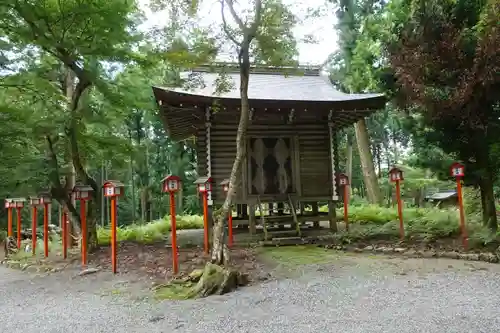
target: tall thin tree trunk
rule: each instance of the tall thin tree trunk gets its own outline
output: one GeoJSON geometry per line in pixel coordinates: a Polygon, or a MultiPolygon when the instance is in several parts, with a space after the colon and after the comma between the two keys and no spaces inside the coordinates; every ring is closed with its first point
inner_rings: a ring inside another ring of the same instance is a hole
{"type": "Polygon", "coordinates": [[[378,177],[379,179],[382,178],[382,170],[381,151],[381,147],[382,146],[378,145],[376,147],[377,156],[376,159],[377,159],[378,177]]]}
{"type": "MultiPolygon", "coordinates": [[[[133,154],[132,151],[129,157],[129,164],[130,182],[131,190],[132,204],[131,202],[132,210],[132,219],[134,223],[136,220],[136,207],[135,188],[134,175],[133,158],[133,154]]],[[[133,143],[131,130],[129,128],[129,142],[131,146],[133,143]]]]}
{"type": "Polygon", "coordinates": [[[360,158],[367,195],[369,202],[375,204],[382,204],[382,198],[374,167],[373,158],[370,150],[370,146],[368,133],[365,120],[363,118],[355,124],[356,141],[357,141],[360,158]]]}
{"type": "Polygon", "coordinates": [[[179,215],[183,215],[184,210],[183,205],[183,187],[181,186],[178,193],[177,198],[177,211],[179,215]]]}
{"type": "MultiPolygon", "coordinates": [[[[101,205],[101,227],[104,227],[105,223],[105,197],[102,195],[100,195],[101,205]]],[[[103,184],[106,179],[105,174],[105,170],[104,161],[102,161],[101,168],[101,184],[103,184]]]]}
{"type": "MultiPolygon", "coordinates": [[[[71,106],[73,102],[74,96],[74,90],[76,77],[71,69],[66,69],[66,80],[65,93],[68,103],[68,108],[71,112],[75,112],[77,110],[71,110],[71,106]]],[[[68,219],[72,219],[72,223],[67,223],[68,230],[67,237],[67,244],[71,247],[74,245],[80,231],[73,229],[79,217],[71,215],[68,208],[68,219]]],[[[69,163],[70,167],[69,173],[67,176],[67,189],[72,190],[76,184],[76,172],[71,153],[71,149],[67,149],[70,151],[69,163]]],[[[72,195],[70,195],[70,201],[73,206],[76,207],[76,201],[72,195]]],[[[71,117],[75,117],[72,114],[71,117]]]]}
{"type": "Polygon", "coordinates": [[[393,136],[393,141],[394,159],[394,163],[397,164],[399,163],[399,151],[397,141],[394,135],[393,136]]]}
{"type": "Polygon", "coordinates": [[[247,132],[249,113],[248,88],[250,63],[249,58],[249,45],[242,46],[240,62],[240,85],[241,107],[240,118],[237,131],[236,144],[237,151],[229,179],[229,188],[221,211],[217,217],[215,227],[214,225],[213,239],[212,262],[219,264],[225,264],[229,259],[229,252],[224,241],[224,228],[225,220],[234,197],[236,193],[236,187],[241,181],[241,167],[246,153],[245,149],[246,145],[247,132]]]}

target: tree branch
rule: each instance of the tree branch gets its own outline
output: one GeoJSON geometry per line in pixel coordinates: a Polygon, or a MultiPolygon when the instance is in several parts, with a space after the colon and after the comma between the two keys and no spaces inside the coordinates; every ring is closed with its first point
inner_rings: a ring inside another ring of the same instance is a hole
{"type": "Polygon", "coordinates": [[[87,184],[91,186],[94,190],[94,195],[98,195],[96,194],[99,193],[99,188],[96,181],[87,173],[85,169],[81,160],[79,150],[78,143],[76,135],[76,122],[74,118],[70,127],[66,129],[66,134],[69,138],[70,142],[72,161],[76,172],[81,179],[87,184]]]}
{"type": "Polygon", "coordinates": [[[55,152],[53,139],[49,136],[46,136],[46,140],[48,145],[48,151],[49,163],[51,167],[49,173],[49,178],[55,188],[55,190],[59,192],[59,191],[63,192],[63,187],[60,181],[60,175],[58,162],[57,155],[55,152]]]}
{"type": "Polygon", "coordinates": [[[226,0],[221,0],[221,13],[223,24],[223,29],[228,38],[238,47],[242,46],[241,45],[241,43],[236,40],[236,38],[229,30],[225,16],[225,4],[226,0]]]}
{"type": "Polygon", "coordinates": [[[254,11],[255,11],[254,16],[254,20],[247,32],[248,37],[250,43],[255,37],[256,33],[261,23],[261,19],[262,15],[261,16],[262,6],[262,0],[256,0],[254,11]]]}
{"type": "MultiPolygon", "coordinates": [[[[245,35],[248,28],[246,26],[241,19],[237,14],[234,8],[234,5],[233,0],[222,0],[227,4],[231,14],[234,20],[235,20],[243,34],[245,35]]],[[[260,2],[260,0],[256,0],[259,2],[260,2]]]]}

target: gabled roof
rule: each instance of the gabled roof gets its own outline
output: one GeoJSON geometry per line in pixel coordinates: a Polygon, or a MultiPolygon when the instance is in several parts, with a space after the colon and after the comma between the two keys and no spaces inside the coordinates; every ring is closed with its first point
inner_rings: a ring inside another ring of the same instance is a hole
{"type": "MultiPolygon", "coordinates": [[[[303,71],[295,71],[288,74],[277,71],[265,71],[256,69],[251,72],[248,90],[249,101],[295,101],[318,102],[359,101],[366,100],[377,100],[382,108],[386,102],[383,94],[346,94],[335,89],[327,76],[321,74],[319,68],[303,71]]],[[[240,99],[240,74],[236,71],[229,71],[223,75],[225,89],[221,92],[217,92],[217,79],[221,77],[219,73],[210,72],[210,68],[197,68],[192,71],[182,73],[181,78],[187,81],[191,87],[176,88],[154,87],[154,89],[160,89],[187,95],[223,99],[240,99]]]]}
{"type": "Polygon", "coordinates": [[[444,200],[452,197],[456,197],[457,195],[457,194],[456,190],[449,190],[447,191],[437,192],[426,196],[425,199],[432,200],[444,200]]]}
{"type": "MultiPolygon", "coordinates": [[[[286,110],[293,109],[298,110],[307,108],[311,112],[335,112],[335,119],[341,119],[339,126],[344,127],[349,125],[377,110],[385,108],[386,98],[381,94],[346,94],[335,89],[327,76],[321,74],[319,68],[302,67],[294,68],[260,67],[251,67],[248,92],[250,107],[258,109],[271,108],[286,110]]],[[[175,140],[182,140],[194,134],[197,127],[204,125],[204,107],[211,106],[216,100],[221,105],[227,106],[235,111],[240,102],[240,75],[237,67],[225,65],[223,68],[215,69],[207,66],[194,69],[189,72],[182,73],[181,77],[185,82],[184,87],[165,87],[153,86],[153,92],[161,110],[161,115],[168,133],[175,140]],[[219,86],[223,86],[222,92],[217,90],[219,86]]]]}

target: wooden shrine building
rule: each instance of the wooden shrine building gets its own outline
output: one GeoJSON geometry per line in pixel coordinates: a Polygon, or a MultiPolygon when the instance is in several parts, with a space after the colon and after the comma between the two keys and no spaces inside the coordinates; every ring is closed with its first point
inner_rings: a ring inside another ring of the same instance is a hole
{"type": "MultiPolygon", "coordinates": [[[[336,132],[385,107],[385,96],[378,94],[346,94],[335,90],[328,77],[321,75],[319,68],[286,69],[282,68],[252,68],[248,88],[250,108],[246,157],[241,172],[242,183],[238,186],[235,202],[238,209],[238,216],[233,223],[250,223],[250,230],[255,230],[255,207],[263,211],[262,204],[269,205],[270,216],[286,216],[283,206],[298,208],[299,203],[311,205],[313,212],[308,214],[291,209],[288,218],[292,217],[295,222],[327,220],[318,210],[318,202],[328,203],[331,211],[330,221],[334,220],[334,203],[340,199],[335,174],[339,173],[336,132]],[[278,214],[273,213],[277,206],[278,214]]],[[[219,184],[229,177],[236,152],[236,134],[240,113],[239,68],[226,65],[222,78],[208,67],[199,68],[184,74],[187,79],[185,88],[152,87],[167,132],[172,139],[178,141],[195,136],[198,161],[198,175],[211,177],[213,181],[213,190],[208,204],[221,204],[226,196],[219,184]],[[223,92],[217,92],[216,81],[224,81],[225,88],[223,92]]]]}

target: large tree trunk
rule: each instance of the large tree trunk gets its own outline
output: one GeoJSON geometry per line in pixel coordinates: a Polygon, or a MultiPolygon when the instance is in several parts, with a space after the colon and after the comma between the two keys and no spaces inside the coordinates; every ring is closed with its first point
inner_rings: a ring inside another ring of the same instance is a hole
{"type": "MultiPolygon", "coordinates": [[[[100,206],[101,188],[97,183],[95,179],[88,174],[84,167],[80,154],[77,137],[76,128],[76,123],[73,123],[71,127],[67,129],[67,134],[70,140],[71,144],[73,163],[73,165],[79,178],[86,184],[92,187],[93,190],[92,197],[88,205],[87,218],[87,231],[88,246],[87,244],[88,251],[92,251],[97,245],[97,217],[100,206]]],[[[75,209],[74,216],[79,216],[75,209]]]]}
{"type": "Polygon", "coordinates": [[[355,131],[363,174],[365,184],[367,192],[367,196],[370,203],[377,204],[382,204],[382,199],[380,190],[375,171],[372,154],[371,154],[368,134],[365,120],[362,119],[355,124],[355,131]]]}
{"type": "MultiPolygon", "coordinates": [[[[76,115],[72,114],[77,111],[72,109],[73,101],[75,97],[80,98],[75,95],[74,87],[75,89],[75,82],[76,78],[74,73],[71,69],[67,68],[64,70],[66,71],[65,86],[65,95],[68,101],[68,108],[72,118],[76,115]]],[[[68,218],[72,221],[68,223],[67,244],[71,247],[75,245],[77,239],[80,232],[79,228],[75,228],[79,219],[79,217],[72,214],[68,214],[68,218]]],[[[76,184],[76,173],[75,168],[72,162],[71,149],[68,149],[69,153],[69,157],[68,160],[71,166],[68,174],[66,178],[67,181],[66,186],[69,190],[73,189],[76,184]]],[[[76,208],[76,201],[73,196],[70,196],[70,201],[72,206],[76,208]]]]}
{"type": "MultiPolygon", "coordinates": [[[[480,180],[479,178],[483,215],[483,221],[484,225],[488,226],[491,230],[496,231],[498,227],[497,220],[495,202],[493,187],[494,179],[489,156],[489,145],[486,143],[487,139],[478,142],[476,153],[478,168],[480,172],[480,180]]],[[[479,137],[484,136],[481,133],[479,137]]]]}

